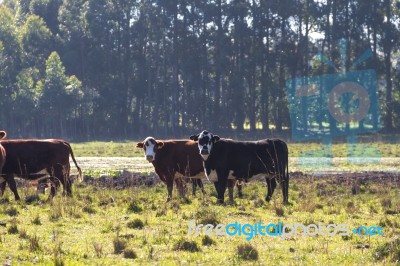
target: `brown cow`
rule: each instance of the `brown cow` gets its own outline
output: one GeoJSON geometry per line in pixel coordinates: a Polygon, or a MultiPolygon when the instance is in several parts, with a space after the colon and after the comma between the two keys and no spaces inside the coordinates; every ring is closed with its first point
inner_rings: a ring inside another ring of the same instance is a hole
{"type": "MultiPolygon", "coordinates": [[[[174,180],[182,197],[184,197],[184,193],[182,181],[182,177],[185,177],[195,179],[201,179],[205,177],[202,159],[198,151],[197,143],[191,140],[156,140],[152,137],[147,137],[143,142],[139,142],[136,147],[144,149],[146,160],[152,163],[155,169],[155,171],[163,182],[167,185],[168,195],[167,201],[169,201],[172,197],[173,184],[174,180]]],[[[233,187],[235,183],[233,182],[228,184],[230,200],[233,201],[233,187]]],[[[241,187],[238,186],[240,197],[241,195],[241,187]]]]}
{"type": "MultiPolygon", "coordinates": [[[[2,171],[6,158],[6,152],[0,142],[0,184],[5,183],[5,179],[2,178],[2,171]]],[[[6,132],[4,131],[0,131],[0,140],[5,138],[6,136],[6,132]]]]}
{"type": "MultiPolygon", "coordinates": [[[[51,188],[50,198],[54,197],[57,188],[61,182],[68,197],[72,195],[71,186],[71,181],[69,177],[70,170],[69,155],[71,154],[72,159],[79,172],[78,178],[81,178],[82,174],[80,167],[78,166],[69,143],[63,140],[54,139],[44,140],[31,140],[4,140],[0,141],[6,151],[7,155],[2,174],[4,179],[6,180],[14,194],[16,200],[20,200],[16,187],[14,176],[15,175],[28,180],[34,180],[42,177],[47,174],[50,175],[50,179],[53,184],[51,188]]],[[[6,185],[5,182],[0,185],[0,193],[3,194],[6,185]]]]}

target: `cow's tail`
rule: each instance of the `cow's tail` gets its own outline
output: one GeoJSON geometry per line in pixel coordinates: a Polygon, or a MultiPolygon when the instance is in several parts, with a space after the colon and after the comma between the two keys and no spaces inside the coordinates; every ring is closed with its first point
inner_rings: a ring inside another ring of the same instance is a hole
{"type": "Polygon", "coordinates": [[[77,168],[78,172],[78,181],[81,182],[83,181],[82,173],[81,169],[78,165],[76,161],[71,147],[69,143],[67,142],[64,143],[69,147],[70,154],[72,159],[74,163],[77,168]]]}
{"type": "Polygon", "coordinates": [[[289,192],[289,168],[288,170],[289,162],[289,156],[287,144],[286,145],[287,152],[286,165],[286,183],[285,181],[286,190],[285,188],[286,193],[287,201],[289,196],[289,194],[288,196],[289,192]]]}

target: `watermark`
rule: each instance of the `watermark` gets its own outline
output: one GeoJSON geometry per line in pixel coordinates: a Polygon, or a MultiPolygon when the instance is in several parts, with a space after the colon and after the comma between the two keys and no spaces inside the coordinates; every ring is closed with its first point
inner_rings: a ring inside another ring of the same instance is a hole
{"type": "Polygon", "coordinates": [[[332,237],[337,235],[342,236],[347,236],[351,234],[362,236],[376,236],[378,235],[383,236],[383,228],[380,226],[361,226],[357,228],[350,229],[349,224],[334,224],[322,225],[322,223],[305,225],[299,223],[291,224],[284,224],[281,222],[276,223],[278,224],[271,223],[264,225],[260,222],[253,224],[247,223],[243,224],[236,222],[226,225],[222,224],[218,224],[215,226],[211,224],[196,224],[194,219],[188,222],[188,235],[200,236],[198,235],[203,234],[210,236],[214,235],[219,236],[244,236],[248,242],[256,236],[265,237],[263,236],[280,237],[284,239],[299,235],[304,236],[328,236],[332,237]]]}
{"type": "Polygon", "coordinates": [[[333,68],[335,73],[316,76],[307,76],[290,79],[286,81],[291,122],[292,139],[297,141],[320,140],[322,144],[322,149],[317,151],[309,151],[300,155],[300,163],[308,167],[332,167],[332,140],[337,137],[347,137],[347,161],[354,163],[374,163],[380,161],[380,151],[373,147],[356,143],[360,134],[376,132],[381,128],[380,119],[376,73],[374,69],[355,70],[356,67],[372,56],[372,50],[366,50],[350,67],[346,69],[347,55],[347,40],[341,39],[339,43],[341,66],[337,66],[322,54],[316,54],[314,60],[333,68]],[[308,160],[309,157],[324,157],[320,164],[315,164],[314,160],[308,160]]]}

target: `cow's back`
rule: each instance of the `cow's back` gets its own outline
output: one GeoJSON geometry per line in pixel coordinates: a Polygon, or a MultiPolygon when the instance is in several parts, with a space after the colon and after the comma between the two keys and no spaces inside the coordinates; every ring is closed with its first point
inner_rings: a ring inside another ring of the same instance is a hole
{"type": "Polygon", "coordinates": [[[156,167],[154,168],[172,169],[184,175],[189,176],[193,176],[198,174],[204,171],[201,157],[198,151],[198,147],[196,142],[192,141],[180,140],[165,140],[162,148],[157,151],[156,159],[152,164],[156,167]]]}
{"type": "Polygon", "coordinates": [[[61,165],[69,164],[69,149],[63,140],[50,139],[52,140],[6,140],[0,141],[7,153],[6,160],[3,169],[3,174],[15,174],[19,175],[24,174],[35,173],[47,168],[52,167],[58,164],[63,164],[61,165]]]}
{"type": "Polygon", "coordinates": [[[246,179],[260,173],[273,173],[277,171],[277,162],[287,163],[287,147],[286,143],[279,139],[268,139],[256,141],[238,141],[222,139],[213,144],[213,146],[206,167],[213,169],[219,168],[227,172],[232,172],[235,177],[246,179]],[[280,152],[282,149],[284,152],[280,152]]]}

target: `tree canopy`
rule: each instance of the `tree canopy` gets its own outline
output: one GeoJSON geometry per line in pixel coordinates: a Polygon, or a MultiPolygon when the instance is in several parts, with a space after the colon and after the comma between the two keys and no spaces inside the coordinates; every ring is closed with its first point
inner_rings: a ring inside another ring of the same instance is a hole
{"type": "Polygon", "coordinates": [[[170,0],[166,1],[150,0],[5,0],[0,2],[0,117],[0,127],[13,137],[61,137],[76,140],[103,139],[135,139],[150,135],[157,137],[184,137],[203,129],[238,134],[249,132],[255,136],[289,134],[291,125],[286,81],[294,78],[336,73],[338,69],[329,66],[326,62],[349,69],[365,50],[371,49],[373,57],[357,65],[357,69],[374,69],[377,74],[382,123],[384,132],[394,132],[400,128],[400,117],[399,10],[399,2],[390,0],[206,0],[202,1],[170,0]],[[347,40],[345,61],[338,44],[339,39],[347,40]],[[325,61],[316,59],[317,54],[325,56],[325,61]]]}

